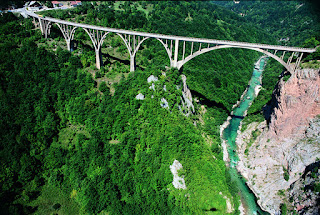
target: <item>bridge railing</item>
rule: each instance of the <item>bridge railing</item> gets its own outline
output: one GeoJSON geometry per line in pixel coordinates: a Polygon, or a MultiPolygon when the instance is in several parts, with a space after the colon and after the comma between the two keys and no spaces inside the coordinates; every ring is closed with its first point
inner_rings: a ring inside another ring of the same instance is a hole
{"type": "Polygon", "coordinates": [[[247,47],[267,49],[286,51],[299,52],[311,53],[316,51],[316,49],[296,47],[281,46],[277,45],[272,45],[255,43],[241,42],[235,41],[221,40],[202,38],[186,37],[182,36],[170,35],[159,34],[153,33],[143,32],[113,28],[98,26],[88,24],[78,23],[58,19],[49,17],[41,17],[34,13],[27,11],[27,15],[40,19],[52,22],[69,25],[77,27],[103,31],[125,34],[138,36],[142,36],[156,38],[170,40],[179,40],[189,42],[193,42],[213,44],[220,45],[229,45],[243,47],[247,47]]]}

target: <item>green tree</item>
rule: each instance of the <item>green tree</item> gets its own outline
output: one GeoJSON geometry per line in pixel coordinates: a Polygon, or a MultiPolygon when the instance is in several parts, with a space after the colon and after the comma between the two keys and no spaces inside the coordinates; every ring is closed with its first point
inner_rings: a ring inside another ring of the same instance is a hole
{"type": "Polygon", "coordinates": [[[53,5],[51,1],[46,1],[45,3],[45,7],[46,6],[49,8],[53,8],[53,5]]]}
{"type": "Polygon", "coordinates": [[[286,215],[287,213],[287,207],[285,203],[284,203],[280,205],[281,215],[286,215]]]}
{"type": "Polygon", "coordinates": [[[99,90],[105,94],[108,95],[110,92],[109,88],[106,83],[106,81],[105,83],[104,81],[100,83],[99,90]]]}
{"type": "Polygon", "coordinates": [[[320,43],[315,37],[311,37],[311,38],[305,40],[303,46],[303,47],[308,48],[313,48],[317,47],[320,43]]]}

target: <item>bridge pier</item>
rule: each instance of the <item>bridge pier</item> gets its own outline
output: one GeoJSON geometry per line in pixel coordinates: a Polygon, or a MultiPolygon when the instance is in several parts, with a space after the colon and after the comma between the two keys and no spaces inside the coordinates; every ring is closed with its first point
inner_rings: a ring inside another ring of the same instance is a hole
{"type": "Polygon", "coordinates": [[[72,52],[71,51],[71,41],[66,39],[66,42],[68,51],[72,52]]]}
{"type": "MultiPolygon", "coordinates": [[[[38,24],[35,17],[31,17],[33,18],[33,21],[32,21],[36,29],[37,28],[38,28],[40,24],[39,25],[39,21],[38,24]]],[[[41,31],[42,33],[42,29],[40,29],[41,31]]]]}
{"type": "Polygon", "coordinates": [[[295,72],[295,70],[299,68],[300,63],[303,56],[303,54],[302,52],[296,61],[296,63],[295,63],[293,71],[295,72]]]}
{"type": "Polygon", "coordinates": [[[39,22],[40,29],[42,33],[45,37],[46,39],[50,33],[51,22],[49,21],[48,21],[38,18],[39,22]]]}
{"type": "Polygon", "coordinates": [[[75,29],[78,27],[69,26],[65,24],[60,24],[56,23],[59,28],[61,31],[66,41],[68,51],[72,51],[72,47],[73,45],[72,41],[74,36],[75,29]]]}
{"type": "Polygon", "coordinates": [[[97,49],[95,50],[96,56],[96,68],[100,70],[101,68],[102,65],[103,67],[102,56],[100,47],[97,51],[97,49]]]}
{"type": "Polygon", "coordinates": [[[105,38],[109,32],[107,32],[91,29],[83,28],[85,31],[89,36],[93,44],[95,50],[96,56],[96,68],[99,69],[103,66],[101,50],[102,45],[105,38]]]}
{"type": "Polygon", "coordinates": [[[174,57],[174,59],[171,66],[175,68],[179,67],[178,66],[178,55],[179,41],[177,38],[175,41],[174,57]]]}
{"type": "Polygon", "coordinates": [[[74,40],[68,39],[66,39],[67,49],[67,50],[71,52],[74,51],[74,40]]]}
{"type": "Polygon", "coordinates": [[[134,72],[135,70],[135,57],[134,56],[130,56],[130,72],[134,72]]]}

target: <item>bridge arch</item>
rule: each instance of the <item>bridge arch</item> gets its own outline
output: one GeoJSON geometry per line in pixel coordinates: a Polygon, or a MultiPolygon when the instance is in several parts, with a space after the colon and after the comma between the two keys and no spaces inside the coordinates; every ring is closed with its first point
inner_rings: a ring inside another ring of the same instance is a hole
{"type": "MultiPolygon", "coordinates": [[[[167,44],[165,44],[162,40],[158,38],[153,38],[157,40],[162,44],[166,51],[170,61],[170,67],[172,64],[172,53],[170,49],[169,49],[167,44]]],[[[150,37],[148,37],[144,38],[144,39],[139,42],[141,43],[139,43],[134,51],[133,57],[134,56],[135,58],[135,56],[143,42],[147,40],[148,39],[150,39],[150,37]]]]}
{"type": "Polygon", "coordinates": [[[88,29],[87,28],[83,28],[84,30],[89,36],[94,46],[96,52],[100,51],[100,49],[106,37],[110,32],[104,32],[104,34],[99,36],[99,31],[96,36],[94,33],[94,31],[92,32],[88,31],[88,29]]]}
{"type": "Polygon", "coordinates": [[[139,49],[142,44],[145,40],[149,39],[149,37],[144,37],[137,45],[134,51],[133,52],[133,56],[135,57],[137,52],[138,52],[139,49]]]}
{"type": "MultiPolygon", "coordinates": [[[[147,40],[148,39],[153,38],[153,37],[145,37],[134,46],[133,44],[129,44],[131,43],[120,33],[114,33],[117,35],[121,38],[127,48],[130,58],[130,71],[134,71],[135,63],[135,58],[137,53],[143,42],[147,40]]],[[[168,55],[170,62],[170,67],[172,64],[172,53],[170,49],[169,49],[167,44],[164,43],[161,39],[154,37],[154,40],[155,39],[157,40],[162,44],[166,51],[168,55]]]]}
{"type": "Polygon", "coordinates": [[[190,55],[184,59],[179,61],[178,62],[177,68],[179,69],[186,63],[195,57],[200,55],[204,53],[210,52],[210,51],[219,49],[228,48],[240,48],[254,50],[262,53],[268,56],[273,58],[281,64],[291,73],[292,73],[292,69],[289,65],[276,55],[264,50],[259,48],[249,47],[241,47],[229,45],[218,45],[213,47],[207,48],[205,48],[190,55]]]}
{"type": "Polygon", "coordinates": [[[70,52],[71,50],[71,41],[72,41],[74,37],[75,31],[78,27],[74,26],[72,26],[69,30],[69,26],[67,26],[54,22],[56,23],[52,23],[57,25],[66,41],[67,45],[67,48],[70,52]]]}
{"type": "MultiPolygon", "coordinates": [[[[39,18],[38,17],[39,22],[39,26],[42,34],[45,36],[46,39],[50,33],[50,29],[52,25],[51,22],[52,21],[46,21],[39,18]]],[[[35,25],[36,27],[36,22],[35,25]]]]}
{"type": "Polygon", "coordinates": [[[127,48],[130,58],[133,56],[132,53],[131,47],[129,43],[123,36],[124,35],[119,34],[121,33],[116,33],[116,35],[117,35],[122,39],[125,44],[125,45],[127,48]]]}

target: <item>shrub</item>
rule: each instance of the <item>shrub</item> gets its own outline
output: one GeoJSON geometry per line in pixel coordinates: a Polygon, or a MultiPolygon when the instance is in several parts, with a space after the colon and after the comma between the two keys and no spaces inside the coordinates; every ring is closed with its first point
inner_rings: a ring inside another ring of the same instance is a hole
{"type": "Polygon", "coordinates": [[[283,168],[284,174],[284,178],[287,182],[289,179],[289,175],[288,171],[284,166],[283,168]]]}
{"type": "Polygon", "coordinates": [[[285,203],[284,203],[280,205],[281,215],[286,215],[287,213],[287,207],[285,203]]]}
{"type": "Polygon", "coordinates": [[[105,82],[101,82],[100,87],[99,85],[99,90],[104,93],[108,93],[107,94],[110,92],[108,87],[105,82]]]}

